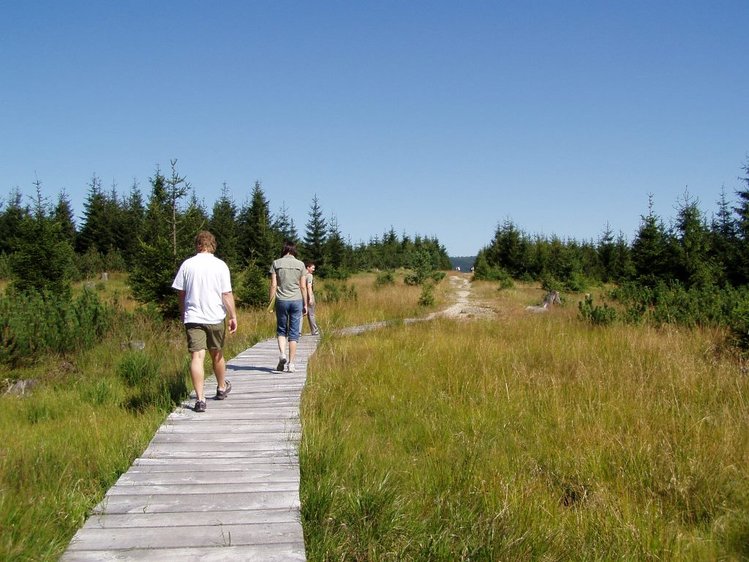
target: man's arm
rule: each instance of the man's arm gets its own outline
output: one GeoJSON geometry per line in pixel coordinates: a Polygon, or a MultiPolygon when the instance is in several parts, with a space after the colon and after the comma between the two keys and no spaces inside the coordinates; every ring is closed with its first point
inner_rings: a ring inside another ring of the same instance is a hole
{"type": "Polygon", "coordinates": [[[222,300],[226,311],[229,318],[228,325],[230,333],[235,333],[237,329],[237,319],[236,314],[234,297],[232,292],[228,292],[226,293],[222,293],[222,300]]]}
{"type": "Polygon", "coordinates": [[[303,299],[302,298],[303,304],[303,314],[306,314],[308,301],[307,282],[306,274],[302,274],[300,281],[300,288],[302,293],[303,299]]]}
{"type": "Polygon", "coordinates": [[[307,301],[310,306],[314,306],[315,304],[315,297],[313,291],[313,284],[309,283],[307,285],[308,298],[307,301]]]}

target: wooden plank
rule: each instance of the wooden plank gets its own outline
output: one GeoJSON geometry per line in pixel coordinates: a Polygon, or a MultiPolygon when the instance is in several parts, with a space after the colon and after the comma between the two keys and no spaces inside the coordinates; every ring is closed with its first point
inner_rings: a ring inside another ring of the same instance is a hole
{"type": "Polygon", "coordinates": [[[304,543],[288,543],[251,545],[243,546],[161,549],[157,550],[133,549],[125,551],[119,550],[105,551],[101,550],[93,551],[68,551],[64,557],[65,562],[120,562],[124,560],[158,562],[192,561],[209,562],[293,562],[306,560],[304,548],[304,543]]]}
{"type": "Polygon", "coordinates": [[[206,382],[207,412],[198,414],[191,410],[192,401],[186,402],[169,415],[143,453],[109,491],[73,539],[62,557],[63,561],[152,560],[280,560],[306,560],[300,518],[298,444],[300,438],[299,401],[306,379],[306,365],[319,340],[305,335],[297,349],[297,373],[273,373],[278,354],[275,340],[266,340],[243,352],[227,363],[227,376],[232,382],[232,392],[225,401],[212,400],[214,380],[206,382]]]}

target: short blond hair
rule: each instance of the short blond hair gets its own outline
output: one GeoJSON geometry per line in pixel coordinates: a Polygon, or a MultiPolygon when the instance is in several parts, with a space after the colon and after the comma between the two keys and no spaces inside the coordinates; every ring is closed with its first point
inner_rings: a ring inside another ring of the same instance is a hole
{"type": "Polygon", "coordinates": [[[211,232],[207,231],[199,231],[195,238],[195,245],[199,252],[203,252],[206,251],[211,253],[215,252],[217,244],[214,236],[211,232]]]}

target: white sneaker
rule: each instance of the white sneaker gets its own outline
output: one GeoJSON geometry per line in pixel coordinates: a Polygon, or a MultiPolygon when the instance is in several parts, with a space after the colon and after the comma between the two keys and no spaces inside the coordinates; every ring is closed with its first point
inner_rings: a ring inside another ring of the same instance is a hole
{"type": "Polygon", "coordinates": [[[288,372],[293,373],[297,372],[296,371],[296,369],[295,364],[290,362],[288,365],[288,372]]]}

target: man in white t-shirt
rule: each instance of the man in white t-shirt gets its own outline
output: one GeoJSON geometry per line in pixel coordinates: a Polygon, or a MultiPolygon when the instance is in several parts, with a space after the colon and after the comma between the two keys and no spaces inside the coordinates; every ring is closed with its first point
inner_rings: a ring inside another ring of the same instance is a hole
{"type": "Polygon", "coordinates": [[[209,231],[200,231],[195,238],[196,255],[183,261],[171,286],[178,291],[180,311],[185,327],[189,351],[191,355],[190,372],[196,395],[195,412],[204,412],[206,408],[204,389],[204,363],[206,348],[210,353],[214,372],[218,384],[215,399],[224,400],[231,390],[231,383],[225,379],[226,365],[222,350],[225,336],[225,317],[229,316],[228,325],[230,334],[236,333],[237,319],[228,266],[221,260],[213,255],[217,246],[215,238],[209,231]]]}

